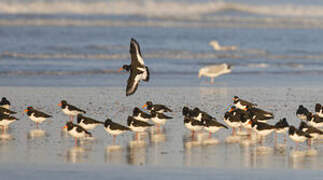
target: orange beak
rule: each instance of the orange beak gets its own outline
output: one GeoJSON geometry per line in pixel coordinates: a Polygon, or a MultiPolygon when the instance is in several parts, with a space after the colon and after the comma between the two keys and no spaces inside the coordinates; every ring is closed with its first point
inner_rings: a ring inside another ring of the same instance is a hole
{"type": "Polygon", "coordinates": [[[28,112],[28,109],[25,109],[24,112],[28,112]]]}
{"type": "Polygon", "coordinates": [[[252,121],[250,119],[248,123],[248,124],[252,125],[252,121]]]}
{"type": "Polygon", "coordinates": [[[62,127],[63,130],[67,128],[66,124],[64,127],[62,127]]]}
{"type": "Polygon", "coordinates": [[[245,111],[249,110],[247,109],[249,108],[244,108],[245,111]]]}
{"type": "Polygon", "coordinates": [[[118,72],[120,72],[124,70],[122,67],[120,68],[119,68],[118,72]]]}
{"type": "Polygon", "coordinates": [[[59,102],[58,106],[62,106],[61,102],[60,104],[59,102]]]}
{"type": "Polygon", "coordinates": [[[233,111],[233,108],[232,108],[228,111],[231,112],[233,111]]]}
{"type": "Polygon", "coordinates": [[[147,106],[147,104],[144,104],[142,107],[144,110],[147,106]]]}

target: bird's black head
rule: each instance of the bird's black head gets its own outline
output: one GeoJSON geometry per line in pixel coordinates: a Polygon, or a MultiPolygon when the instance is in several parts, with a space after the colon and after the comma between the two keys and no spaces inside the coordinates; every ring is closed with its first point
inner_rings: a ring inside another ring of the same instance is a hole
{"type": "Polygon", "coordinates": [[[253,127],[258,123],[256,122],[258,121],[252,120],[248,122],[252,125],[250,126],[253,127]]]}
{"type": "Polygon", "coordinates": [[[122,69],[121,67],[119,71],[126,70],[128,73],[130,71],[131,67],[131,65],[126,65],[126,64],[122,66],[122,69]]]}
{"type": "Polygon", "coordinates": [[[291,135],[292,135],[296,132],[296,128],[294,126],[290,126],[289,129],[288,133],[291,135]]]}
{"type": "Polygon", "coordinates": [[[184,116],[189,116],[190,110],[188,107],[184,106],[182,110],[183,117],[184,116]]]}
{"type": "Polygon", "coordinates": [[[65,100],[63,100],[57,105],[64,109],[66,107],[67,103],[67,101],[65,100]]]}
{"type": "Polygon", "coordinates": [[[239,101],[239,97],[237,96],[235,96],[232,98],[234,102],[238,102],[239,101]]]}
{"type": "Polygon", "coordinates": [[[137,107],[136,106],[133,110],[133,115],[138,115],[140,113],[140,109],[137,107]]]}
{"type": "Polygon", "coordinates": [[[78,114],[77,117],[77,123],[79,124],[81,121],[83,117],[83,115],[82,114],[78,114]]]}
{"type": "Polygon", "coordinates": [[[66,128],[68,129],[66,130],[71,130],[74,126],[75,125],[71,122],[67,122],[65,126],[63,127],[66,128]]]}
{"type": "Polygon", "coordinates": [[[23,111],[28,113],[27,114],[29,117],[32,113],[33,107],[31,106],[29,106],[23,111]]]}
{"type": "Polygon", "coordinates": [[[321,104],[317,103],[315,106],[315,111],[316,113],[320,112],[322,107],[321,104]]]}
{"type": "Polygon", "coordinates": [[[112,122],[112,120],[108,118],[107,118],[104,124],[105,127],[108,127],[112,122]]]}
{"type": "Polygon", "coordinates": [[[308,125],[303,121],[302,121],[299,126],[299,130],[303,130],[304,128],[308,128],[308,125]]]}
{"type": "Polygon", "coordinates": [[[127,125],[130,126],[133,120],[134,120],[133,117],[129,116],[128,115],[127,121],[127,125]]]}
{"type": "Polygon", "coordinates": [[[10,102],[5,98],[7,97],[2,97],[1,101],[0,102],[0,103],[4,105],[5,104],[11,105],[10,104],[10,102]]]}
{"type": "Polygon", "coordinates": [[[156,117],[157,113],[156,111],[152,110],[151,112],[151,116],[154,117],[156,117]]]}
{"type": "Polygon", "coordinates": [[[153,103],[151,101],[147,101],[145,105],[144,104],[143,108],[147,107],[148,110],[151,110],[153,106],[153,103]]]}

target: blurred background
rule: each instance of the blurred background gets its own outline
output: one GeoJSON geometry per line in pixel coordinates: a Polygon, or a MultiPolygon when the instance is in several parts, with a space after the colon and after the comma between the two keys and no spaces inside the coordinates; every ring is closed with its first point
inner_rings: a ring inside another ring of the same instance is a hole
{"type": "Polygon", "coordinates": [[[211,86],[206,78],[198,79],[197,72],[201,67],[212,64],[227,63],[233,65],[233,73],[215,79],[215,86],[317,86],[322,82],[323,68],[323,1],[317,0],[306,1],[301,0],[191,0],[35,0],[0,0],[0,85],[5,86],[124,86],[129,75],[117,72],[119,67],[130,62],[129,51],[129,42],[131,37],[135,38],[140,44],[146,65],[150,67],[152,75],[151,80],[146,86],[211,86]],[[225,50],[209,46],[211,41],[216,41],[222,46],[235,46],[236,50],[225,50]]]}

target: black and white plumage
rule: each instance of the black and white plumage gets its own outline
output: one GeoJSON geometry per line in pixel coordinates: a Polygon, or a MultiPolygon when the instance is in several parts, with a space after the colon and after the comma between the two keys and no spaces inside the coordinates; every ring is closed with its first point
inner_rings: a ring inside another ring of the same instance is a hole
{"type": "Polygon", "coordinates": [[[241,123],[240,116],[237,112],[233,111],[227,111],[224,116],[224,122],[229,126],[232,128],[232,135],[235,136],[236,130],[235,132],[236,128],[240,127],[241,123]]]}
{"type": "Polygon", "coordinates": [[[138,132],[143,132],[148,128],[154,125],[151,124],[146,122],[145,122],[134,119],[132,116],[128,116],[127,123],[128,127],[133,131],[137,133],[138,132]]]}
{"type": "Polygon", "coordinates": [[[182,110],[182,115],[185,117],[191,117],[192,113],[192,110],[189,108],[185,106],[184,106],[182,110]]]}
{"type": "Polygon", "coordinates": [[[271,125],[263,122],[259,122],[252,120],[254,121],[250,121],[251,125],[252,123],[252,127],[256,132],[257,134],[263,137],[268,135],[272,133],[276,128],[274,125],[271,125]]]}
{"type": "Polygon", "coordinates": [[[318,114],[314,114],[314,115],[310,113],[307,117],[307,123],[312,126],[318,128],[319,128],[323,127],[323,118],[321,118],[318,114]]]}
{"type": "Polygon", "coordinates": [[[307,133],[298,129],[297,130],[294,126],[290,126],[289,129],[288,134],[291,140],[292,139],[296,144],[296,149],[298,148],[298,144],[299,142],[303,142],[307,140],[308,138],[312,138],[313,137],[308,134],[310,133],[307,133]]]}
{"type": "Polygon", "coordinates": [[[35,122],[37,127],[38,127],[38,124],[43,123],[47,118],[51,118],[52,116],[48,114],[35,109],[31,106],[28,106],[27,109],[24,110],[27,114],[30,119],[31,120],[35,122]]]}
{"type": "Polygon", "coordinates": [[[159,113],[153,110],[151,112],[151,120],[158,126],[163,125],[165,124],[167,120],[171,119],[173,118],[162,113],[159,113]]]}
{"type": "Polygon", "coordinates": [[[320,136],[323,135],[323,131],[319,129],[305,123],[306,122],[301,122],[299,127],[299,131],[300,130],[304,132],[309,134],[312,138],[312,139],[316,139],[320,136]]]}
{"type": "Polygon", "coordinates": [[[62,100],[61,103],[57,104],[62,108],[63,113],[69,116],[70,117],[70,121],[73,121],[74,116],[77,116],[79,114],[85,113],[87,112],[81,109],[76,107],[76,106],[69,104],[68,104],[66,100],[62,100]]]}
{"type": "Polygon", "coordinates": [[[323,106],[319,103],[318,102],[315,106],[315,115],[316,113],[319,117],[323,118],[323,106]]]}
{"type": "Polygon", "coordinates": [[[143,108],[147,108],[147,110],[152,111],[152,110],[157,112],[159,113],[172,112],[172,110],[166,106],[161,104],[154,104],[150,101],[148,101],[141,107],[143,108]]]}
{"type": "Polygon", "coordinates": [[[114,122],[112,120],[108,118],[104,123],[104,128],[106,131],[107,132],[113,136],[113,141],[115,144],[115,140],[116,136],[121,134],[127,131],[131,131],[131,129],[130,128],[114,122]]]}
{"type": "Polygon", "coordinates": [[[271,112],[266,111],[259,108],[251,108],[248,106],[247,105],[246,109],[250,114],[253,120],[259,121],[261,122],[265,122],[266,120],[273,119],[274,117],[273,113],[271,112]]]}
{"type": "Polygon", "coordinates": [[[195,120],[202,121],[204,119],[213,119],[213,117],[204,111],[203,111],[196,107],[196,108],[193,109],[191,115],[191,117],[195,119],[195,120]]]}
{"type": "Polygon", "coordinates": [[[64,129],[67,129],[67,131],[71,136],[75,138],[75,144],[77,144],[77,140],[83,138],[88,137],[92,137],[92,134],[82,127],[69,121],[69,123],[68,121],[64,127],[64,129]]]}
{"type": "Polygon", "coordinates": [[[241,99],[237,96],[234,96],[233,98],[233,102],[234,106],[240,109],[245,110],[243,109],[247,108],[247,106],[250,108],[256,107],[258,105],[253,103],[252,103],[245,100],[241,99]]]}
{"type": "Polygon", "coordinates": [[[127,82],[126,95],[127,96],[129,96],[135,93],[141,80],[145,81],[149,81],[150,75],[149,70],[147,66],[145,66],[142,56],[139,44],[136,40],[132,38],[130,42],[130,46],[131,64],[129,65],[123,65],[123,67],[119,69],[121,70],[123,69],[131,73],[130,74],[127,82]]]}
{"type": "Polygon", "coordinates": [[[91,130],[97,127],[98,125],[103,124],[105,123],[91,118],[89,117],[83,116],[82,114],[78,114],[77,117],[77,121],[78,125],[79,125],[85,129],[87,130],[91,130]]]}
{"type": "Polygon", "coordinates": [[[296,112],[296,116],[301,120],[306,121],[308,116],[309,116],[310,113],[307,108],[306,109],[303,105],[299,105],[299,106],[296,112]]]}
{"type": "Polygon", "coordinates": [[[2,126],[2,129],[7,128],[9,125],[17,120],[19,120],[19,119],[13,116],[8,115],[4,114],[0,114],[0,126],[2,126]]]}
{"type": "Polygon", "coordinates": [[[0,114],[4,114],[8,115],[12,114],[16,114],[17,112],[10,110],[6,108],[0,107],[0,114]]]}
{"type": "Polygon", "coordinates": [[[192,138],[194,138],[195,131],[196,132],[197,132],[203,129],[204,125],[205,124],[201,121],[196,120],[193,118],[188,116],[184,116],[184,123],[185,127],[191,131],[192,133],[192,138]]]}
{"type": "Polygon", "coordinates": [[[228,127],[221,123],[216,120],[216,118],[204,118],[203,117],[202,122],[204,125],[204,130],[208,131],[209,133],[209,138],[211,137],[212,133],[216,133],[219,130],[223,128],[228,129],[228,127]]]}
{"type": "Polygon", "coordinates": [[[133,110],[133,114],[132,116],[134,119],[142,121],[147,122],[151,119],[151,114],[146,113],[141,110],[137,107],[136,106],[133,110]]]}
{"type": "Polygon", "coordinates": [[[10,109],[11,104],[9,100],[6,99],[6,97],[2,97],[1,101],[0,102],[0,107],[7,108],[5,109],[10,109]]]}
{"type": "Polygon", "coordinates": [[[288,122],[287,122],[286,118],[282,118],[284,119],[280,119],[274,126],[276,127],[276,133],[278,133],[283,134],[288,132],[289,126],[288,122]]]}
{"type": "Polygon", "coordinates": [[[252,118],[250,112],[236,108],[235,106],[232,106],[229,112],[236,112],[236,115],[234,116],[238,116],[237,117],[240,121],[240,125],[245,128],[248,129],[252,129],[251,124],[248,122],[252,120],[252,118]]]}

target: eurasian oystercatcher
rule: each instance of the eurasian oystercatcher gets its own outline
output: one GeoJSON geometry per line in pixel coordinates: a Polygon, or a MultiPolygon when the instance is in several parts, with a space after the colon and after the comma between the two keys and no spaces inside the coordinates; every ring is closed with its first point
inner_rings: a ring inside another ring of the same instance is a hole
{"type": "Polygon", "coordinates": [[[162,113],[159,113],[153,110],[151,112],[151,119],[157,126],[158,129],[160,125],[165,125],[166,121],[170,119],[171,119],[173,118],[162,113]]]}
{"type": "Polygon", "coordinates": [[[150,101],[147,101],[146,104],[143,105],[142,108],[146,108],[147,106],[147,110],[151,111],[152,110],[153,110],[159,113],[170,112],[172,112],[172,110],[164,105],[160,104],[154,104],[150,101]]]}
{"type": "Polygon", "coordinates": [[[16,114],[17,113],[6,108],[0,107],[0,114],[4,114],[8,115],[12,114],[16,114]]]}
{"type": "Polygon", "coordinates": [[[222,128],[228,129],[228,127],[221,123],[216,120],[216,118],[204,118],[203,117],[202,122],[204,125],[204,130],[208,131],[209,133],[209,138],[211,138],[213,132],[214,133],[215,133],[222,128]]]}
{"type": "Polygon", "coordinates": [[[77,145],[77,140],[83,138],[88,137],[92,137],[92,134],[86,130],[82,127],[69,121],[70,122],[67,122],[65,126],[62,128],[67,129],[68,133],[75,138],[75,145],[77,145]]]}
{"type": "Polygon", "coordinates": [[[135,39],[131,38],[130,45],[131,64],[129,65],[122,65],[124,66],[118,70],[120,71],[125,70],[129,72],[130,70],[130,75],[127,82],[126,95],[127,96],[134,94],[141,80],[145,81],[149,81],[149,77],[150,75],[148,67],[144,65],[144,63],[141,52],[139,44],[135,39]]]}
{"type": "Polygon", "coordinates": [[[227,111],[224,116],[224,122],[229,126],[232,128],[232,136],[235,136],[236,134],[236,128],[239,128],[241,124],[240,115],[238,115],[238,113],[234,111],[227,111]]]}
{"type": "Polygon", "coordinates": [[[91,118],[89,117],[83,116],[82,114],[78,114],[77,117],[77,121],[78,125],[80,125],[82,127],[87,130],[91,130],[95,128],[100,124],[104,124],[105,123],[91,118]]]}
{"type": "Polygon", "coordinates": [[[275,142],[277,142],[277,134],[285,134],[284,141],[285,144],[287,139],[286,138],[289,127],[289,125],[286,118],[282,118],[284,119],[280,119],[274,126],[276,127],[275,133],[276,132],[275,138],[275,142]]]}
{"type": "Polygon", "coordinates": [[[113,136],[113,144],[115,144],[116,136],[121,134],[127,131],[131,131],[131,129],[130,128],[114,122],[110,119],[108,118],[104,123],[104,128],[106,131],[107,132],[113,136]]]}
{"type": "Polygon", "coordinates": [[[233,98],[233,102],[234,106],[235,106],[240,109],[244,110],[247,106],[250,108],[256,107],[258,105],[253,103],[252,103],[245,100],[241,99],[237,96],[234,96],[233,98]]]}
{"type": "Polygon", "coordinates": [[[10,107],[11,103],[5,98],[7,97],[2,97],[1,101],[0,102],[0,107],[7,108],[5,109],[10,109],[10,107]]]}
{"type": "Polygon", "coordinates": [[[83,110],[76,107],[76,106],[69,104],[68,104],[66,100],[62,100],[61,103],[57,104],[62,108],[63,113],[69,116],[70,118],[69,122],[70,121],[73,121],[74,116],[77,116],[79,114],[85,113],[87,112],[83,110]]]}
{"type": "Polygon", "coordinates": [[[310,139],[308,139],[308,144],[311,145],[311,140],[315,140],[316,139],[320,136],[323,135],[323,131],[319,129],[307,124],[303,121],[300,123],[299,130],[300,130],[304,132],[309,134],[312,138],[310,139]]]}
{"type": "Polygon", "coordinates": [[[192,113],[192,110],[189,108],[185,106],[184,106],[182,110],[182,115],[185,117],[191,117],[192,113]]]}
{"type": "Polygon", "coordinates": [[[42,123],[43,122],[48,118],[52,117],[52,116],[40,111],[35,109],[31,106],[28,106],[27,109],[24,110],[24,112],[26,112],[29,118],[36,123],[36,127],[38,128],[38,124],[42,123]]]}
{"type": "Polygon", "coordinates": [[[4,133],[4,129],[8,128],[9,125],[17,120],[19,120],[19,119],[13,116],[8,115],[4,114],[0,114],[0,125],[2,128],[2,133],[4,133]]]}
{"type": "Polygon", "coordinates": [[[296,112],[296,116],[301,120],[306,121],[307,119],[307,117],[310,113],[307,108],[306,109],[303,105],[299,105],[299,106],[296,112]]]}
{"type": "Polygon", "coordinates": [[[319,103],[318,102],[315,106],[315,115],[316,113],[319,117],[323,118],[323,106],[319,103]]]}
{"type": "Polygon", "coordinates": [[[151,114],[146,113],[141,110],[137,107],[136,106],[133,110],[133,115],[131,116],[137,120],[144,121],[144,122],[148,122],[151,118],[151,114]]]}
{"type": "Polygon", "coordinates": [[[250,121],[250,123],[257,134],[258,135],[259,135],[261,139],[260,140],[261,145],[263,143],[263,139],[268,135],[272,133],[276,128],[274,125],[272,125],[262,122],[258,122],[254,120],[250,121]]]}
{"type": "Polygon", "coordinates": [[[317,114],[313,114],[315,115],[310,114],[309,116],[308,114],[307,120],[308,124],[317,128],[319,128],[323,127],[323,118],[322,118],[317,114]]]}
{"type": "Polygon", "coordinates": [[[192,134],[192,138],[194,139],[195,132],[197,132],[201,130],[202,130],[203,126],[204,128],[204,123],[201,121],[196,120],[193,118],[188,116],[184,116],[184,124],[187,129],[191,130],[192,134]]]}
{"type": "Polygon", "coordinates": [[[273,119],[274,117],[273,113],[269,112],[266,111],[259,108],[251,108],[248,106],[244,109],[249,112],[253,120],[255,120],[259,122],[265,122],[270,119],[273,119]]]}
{"type": "Polygon", "coordinates": [[[132,116],[128,116],[127,123],[128,127],[133,131],[136,133],[136,141],[138,138],[138,133],[144,132],[146,129],[154,125],[146,122],[145,122],[134,119],[132,116]]]}
{"type": "Polygon", "coordinates": [[[290,126],[289,129],[288,133],[290,138],[296,143],[296,151],[298,148],[298,144],[299,142],[303,142],[307,140],[308,138],[312,138],[312,136],[311,136],[307,133],[295,128],[294,126],[290,126]]]}

